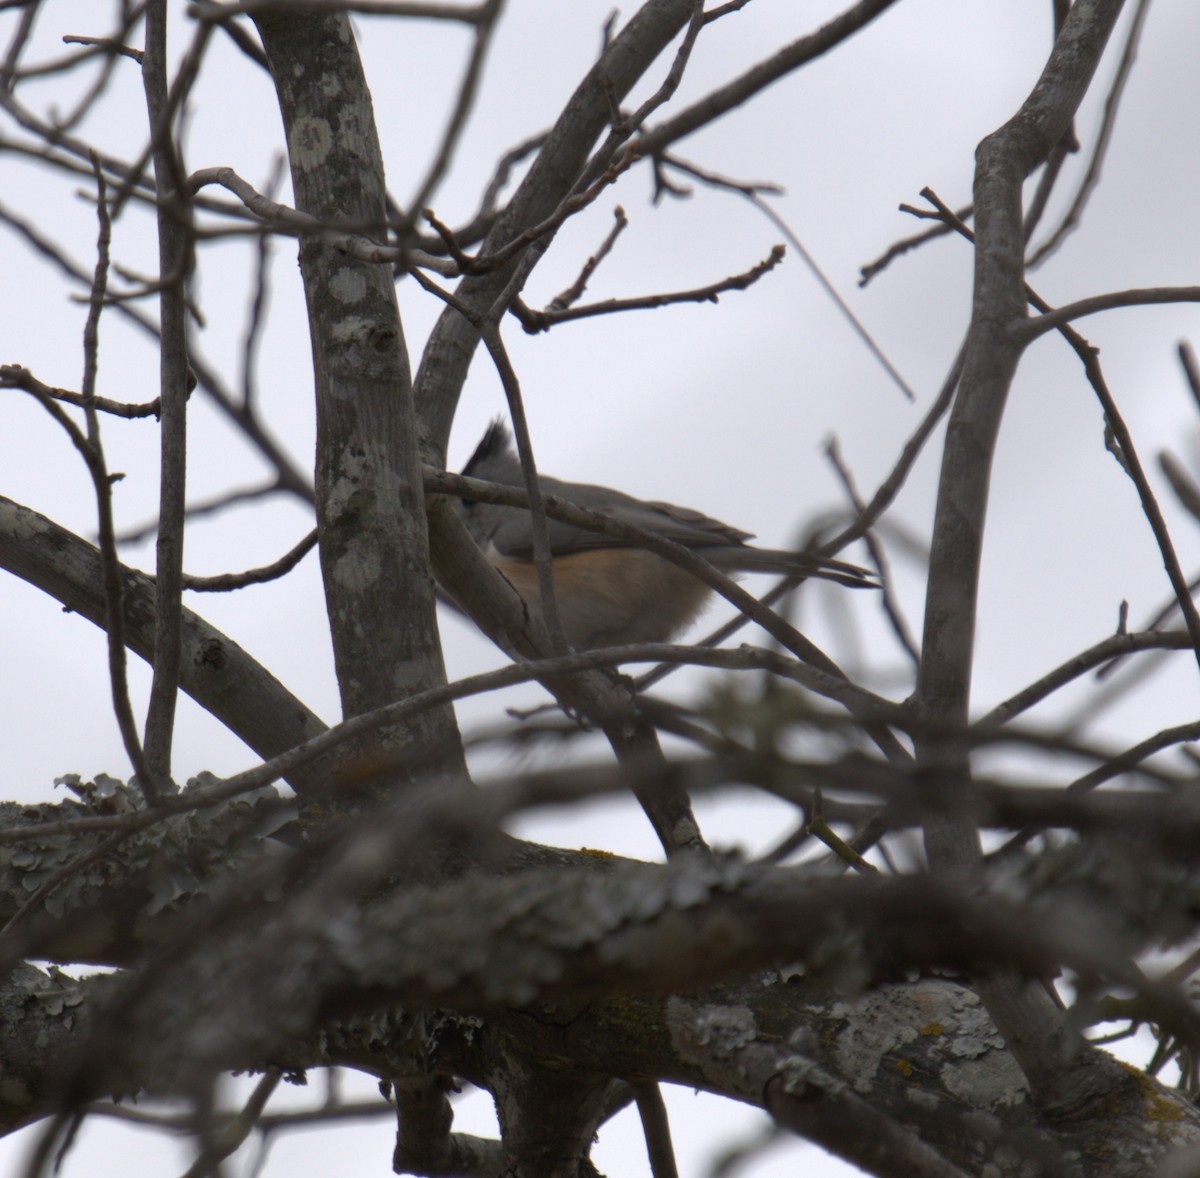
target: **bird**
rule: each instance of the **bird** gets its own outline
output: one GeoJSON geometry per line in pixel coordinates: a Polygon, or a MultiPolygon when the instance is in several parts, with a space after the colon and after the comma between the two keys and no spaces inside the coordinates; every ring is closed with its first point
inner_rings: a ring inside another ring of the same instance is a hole
{"type": "MultiPolygon", "coordinates": [[[[613,536],[547,518],[556,599],[565,639],[577,652],[628,644],[667,642],[688,626],[704,608],[712,590],[702,581],[664,558],[613,536]]],[[[542,491],[685,546],[725,572],[764,572],[825,579],[853,588],[879,587],[867,571],[855,565],[806,553],[752,547],[750,534],[688,508],[661,501],[644,501],[605,486],[571,482],[538,474],[542,491]]],[[[490,563],[504,576],[532,611],[541,609],[530,512],[525,508],[491,504],[463,498],[456,505],[468,530],[490,563]]],[[[504,422],[493,420],[461,473],[469,477],[524,489],[524,472],[504,422]]]]}

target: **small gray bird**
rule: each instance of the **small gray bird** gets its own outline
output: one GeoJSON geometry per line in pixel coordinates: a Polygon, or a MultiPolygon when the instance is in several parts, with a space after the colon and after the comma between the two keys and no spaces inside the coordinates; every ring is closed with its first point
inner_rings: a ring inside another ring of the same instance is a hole
{"type": "MultiPolygon", "coordinates": [[[[697,578],[659,556],[602,533],[547,519],[557,602],[566,640],[577,651],[636,643],[667,641],[701,613],[711,590],[697,578]]],[[[753,536],[692,510],[663,502],[643,501],[604,486],[568,482],[539,475],[542,490],[692,549],[724,572],[750,571],[824,578],[853,588],[878,587],[866,571],[854,565],[802,553],[754,548],[745,543],[753,536]]],[[[466,526],[488,559],[506,578],[532,610],[541,610],[529,510],[462,499],[459,506],[466,526]]],[[[525,487],[522,468],[504,424],[494,421],[461,474],[509,486],[525,487]]]]}

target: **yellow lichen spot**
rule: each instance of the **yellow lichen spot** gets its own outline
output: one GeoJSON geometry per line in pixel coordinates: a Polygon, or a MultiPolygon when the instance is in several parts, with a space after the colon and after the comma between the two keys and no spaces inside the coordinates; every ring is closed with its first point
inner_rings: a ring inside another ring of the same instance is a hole
{"type": "Polygon", "coordinates": [[[919,1034],[926,1037],[933,1036],[940,1036],[943,1032],[943,1025],[938,1022],[930,1022],[919,1029],[919,1034]]]}
{"type": "Polygon", "coordinates": [[[896,1060],[896,1067],[907,1080],[912,1077],[914,1070],[911,1064],[905,1060],[896,1060]]]}
{"type": "Polygon", "coordinates": [[[1144,1097],[1147,1119],[1153,1122],[1177,1122],[1183,1120],[1183,1110],[1181,1102],[1171,1098],[1168,1094],[1159,1088],[1153,1078],[1140,1069],[1124,1061],[1118,1061],[1125,1070],[1137,1080],[1144,1097]]]}
{"type": "Polygon", "coordinates": [[[333,135],[328,122],[323,119],[303,117],[296,120],[292,127],[289,139],[289,153],[295,165],[304,170],[310,170],[322,164],[328,155],[333,145],[333,135]]]}
{"type": "Polygon", "coordinates": [[[614,860],[618,857],[612,852],[605,850],[585,847],[581,847],[579,853],[600,859],[609,860],[614,860]]]}

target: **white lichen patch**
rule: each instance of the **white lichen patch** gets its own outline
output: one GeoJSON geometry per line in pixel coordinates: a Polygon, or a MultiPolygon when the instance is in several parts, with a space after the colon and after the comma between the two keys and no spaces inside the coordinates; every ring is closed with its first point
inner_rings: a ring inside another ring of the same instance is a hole
{"type": "Polygon", "coordinates": [[[837,1034],[835,1052],[838,1072],[860,1093],[870,1093],[883,1058],[919,1036],[917,1021],[897,1011],[895,997],[888,987],[881,992],[867,994],[855,1002],[837,1003],[829,1010],[833,1017],[845,1020],[846,1024],[837,1034]]]}
{"type": "Polygon", "coordinates": [[[1004,1046],[1004,1039],[993,1023],[978,995],[966,990],[955,991],[952,1005],[943,1016],[955,1033],[947,1038],[946,1049],[949,1054],[969,1059],[976,1058],[990,1052],[1002,1050],[1004,1046]]]}
{"type": "MultiPolygon", "coordinates": [[[[330,326],[330,336],[333,342],[339,345],[357,345],[368,337],[372,322],[363,316],[346,316],[330,326]]],[[[365,278],[362,287],[365,294],[365,278]]]]}
{"type": "Polygon", "coordinates": [[[329,281],[329,290],[333,297],[342,303],[358,303],[364,298],[367,292],[367,283],[364,274],[361,269],[347,266],[340,269],[332,275],[329,281]]]}
{"type": "Polygon", "coordinates": [[[1011,1055],[1003,1051],[994,1051],[984,1058],[947,1063],[938,1072],[946,1091],[972,1105],[988,1109],[1018,1105],[1026,1099],[1028,1090],[1025,1078],[1011,1055]]]}
{"type": "Polygon", "coordinates": [[[673,996],[667,1005],[667,1023],[673,1047],[679,1057],[704,1069],[717,1061],[728,1061],[742,1048],[756,1040],[759,1030],[752,1011],[744,1006],[711,1006],[691,1003],[673,996]]]}
{"type": "Polygon", "coordinates": [[[46,519],[34,512],[14,504],[5,508],[5,516],[8,533],[15,540],[21,542],[31,541],[40,536],[52,532],[52,527],[46,519]]]}
{"type": "MultiPolygon", "coordinates": [[[[986,1067],[996,1069],[1000,1087],[1006,1094],[1012,1080],[1021,1076],[1009,1057],[1003,1054],[1004,1041],[990,1019],[977,994],[933,979],[908,986],[883,986],[857,1000],[836,1004],[830,1012],[846,1023],[836,1036],[837,1069],[861,1093],[871,1092],[880,1067],[888,1067],[914,1052],[941,1061],[951,1057],[947,1066],[955,1068],[986,1058],[986,1067]],[[921,1042],[919,1049],[910,1045],[921,1042]]],[[[969,1082],[965,1071],[955,1078],[960,1084],[969,1082]]]]}
{"type": "Polygon", "coordinates": [[[352,592],[364,592],[378,582],[383,573],[382,562],[378,554],[372,549],[360,546],[355,548],[352,554],[348,554],[336,563],[334,575],[339,584],[352,592]]]}
{"type": "Polygon", "coordinates": [[[327,120],[311,117],[302,117],[297,119],[292,128],[289,138],[289,154],[294,164],[305,171],[314,169],[323,164],[332,149],[334,140],[332,130],[327,120]]]}

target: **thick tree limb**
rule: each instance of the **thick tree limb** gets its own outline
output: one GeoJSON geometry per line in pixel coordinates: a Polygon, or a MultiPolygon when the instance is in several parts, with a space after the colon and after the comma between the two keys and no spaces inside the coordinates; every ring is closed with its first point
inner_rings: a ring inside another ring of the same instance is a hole
{"type": "MultiPolygon", "coordinates": [[[[182,610],[181,687],[262,757],[270,758],[321,733],[326,725],[233,641],[187,609],[182,610]]],[[[103,628],[105,609],[99,553],[95,547],[33,511],[0,497],[0,565],[61,602],[67,608],[103,628]]],[[[129,648],[148,661],[154,652],[154,597],[152,580],[126,567],[124,571],[124,602],[126,638],[129,648]]],[[[326,773],[311,763],[287,778],[301,792],[327,785],[326,773]]]]}

